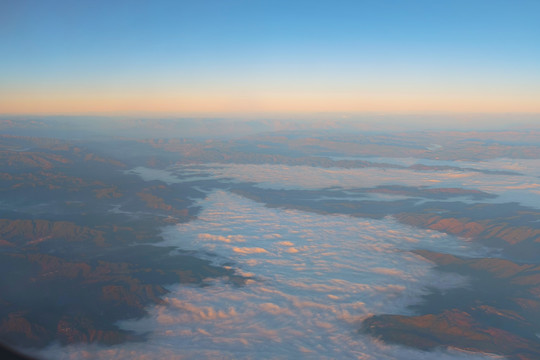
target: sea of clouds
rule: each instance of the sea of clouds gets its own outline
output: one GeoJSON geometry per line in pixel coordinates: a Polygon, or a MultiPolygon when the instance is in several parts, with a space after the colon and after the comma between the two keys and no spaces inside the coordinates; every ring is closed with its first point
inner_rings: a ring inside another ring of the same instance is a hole
{"type": "Polygon", "coordinates": [[[380,313],[411,314],[408,305],[417,303],[428,286],[443,290],[468,285],[467,277],[435,272],[433,264],[411,253],[412,249],[427,249],[465,256],[482,256],[481,250],[460,239],[434,231],[412,228],[388,218],[380,220],[359,219],[342,215],[330,216],[292,210],[272,209],[237,195],[216,189],[198,204],[203,208],[197,220],[164,228],[162,244],[216,255],[211,257],[216,262],[230,265],[240,274],[250,278],[244,286],[233,285],[224,279],[209,280],[207,286],[172,285],[162,304],[148,308],[148,317],[119,323],[122,328],[148,335],[147,341],[140,343],[127,343],[110,347],[94,345],[51,346],[38,355],[52,359],[281,359],[300,358],[323,359],[482,359],[495,357],[485,354],[471,354],[456,350],[440,350],[428,352],[383,343],[359,332],[362,320],[371,315],[380,313]]]}
{"type": "MultiPolygon", "coordinates": [[[[231,181],[256,183],[260,188],[281,189],[297,189],[314,190],[334,187],[344,189],[369,188],[386,185],[423,186],[433,188],[446,188],[450,187],[479,190],[498,196],[494,198],[481,200],[484,202],[501,203],[517,202],[522,205],[537,208],[540,203],[540,159],[496,159],[488,161],[478,162],[423,160],[406,158],[396,158],[393,162],[408,166],[414,164],[437,165],[452,165],[465,170],[418,170],[403,168],[379,168],[373,167],[348,169],[344,168],[323,168],[308,166],[294,166],[270,164],[206,164],[195,169],[216,179],[225,179],[231,181]],[[511,171],[517,174],[488,174],[468,169],[495,171],[511,171]]],[[[169,170],[167,181],[172,182],[192,181],[180,177],[174,178],[175,174],[182,174],[193,171],[189,165],[180,165],[169,170]]],[[[151,170],[144,168],[138,168],[133,171],[146,179],[160,180],[159,176],[152,176],[151,170]]],[[[391,163],[388,158],[380,158],[381,162],[391,163]]],[[[459,201],[471,201],[464,198],[459,201]]]]}
{"type": "MultiPolygon", "coordinates": [[[[138,175],[146,181],[157,180],[168,184],[213,179],[224,181],[256,183],[260,188],[279,189],[295,189],[314,190],[334,187],[344,189],[369,188],[386,185],[423,186],[433,188],[446,188],[450,187],[480,190],[498,196],[494,198],[481,200],[490,203],[509,203],[514,202],[537,209],[540,203],[540,159],[497,159],[479,162],[465,161],[445,161],[407,158],[368,158],[376,162],[408,166],[416,164],[450,166],[461,168],[464,170],[418,170],[403,168],[379,168],[373,167],[348,169],[344,168],[323,168],[308,166],[293,166],[274,164],[227,164],[179,165],[166,170],[159,170],[142,167],[131,169],[128,173],[138,175]],[[495,171],[512,171],[516,174],[489,174],[467,169],[495,171]]],[[[385,198],[371,194],[373,200],[385,200],[385,198]]],[[[471,202],[467,197],[461,197],[458,201],[471,202]]],[[[395,200],[402,197],[391,196],[386,200],[395,200]]]]}

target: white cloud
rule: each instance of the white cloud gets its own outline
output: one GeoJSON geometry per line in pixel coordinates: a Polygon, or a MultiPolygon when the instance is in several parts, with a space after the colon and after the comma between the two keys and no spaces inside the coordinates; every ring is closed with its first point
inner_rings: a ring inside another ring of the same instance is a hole
{"type": "MultiPolygon", "coordinates": [[[[406,169],[360,168],[356,169],[336,168],[322,168],[307,166],[292,166],[265,164],[206,164],[201,170],[217,179],[232,179],[242,182],[256,182],[258,187],[274,189],[319,189],[331,187],[336,187],[345,189],[368,188],[385,185],[425,186],[429,187],[442,188],[454,187],[458,188],[475,189],[498,195],[498,198],[481,200],[487,202],[518,202],[527,206],[538,207],[540,200],[538,179],[540,175],[540,159],[495,159],[490,161],[478,162],[420,160],[433,165],[445,165],[482,170],[499,171],[503,170],[516,171],[524,175],[517,175],[487,174],[470,170],[420,171],[406,169]]],[[[395,195],[378,194],[374,193],[368,196],[374,200],[382,201],[403,199],[403,196],[395,195]]],[[[170,177],[172,173],[182,173],[183,167],[179,166],[164,178],[170,177]]],[[[466,197],[459,197],[461,201],[472,201],[466,197]]]]}
{"type": "Polygon", "coordinates": [[[242,254],[255,254],[268,253],[268,251],[263,248],[257,247],[233,247],[233,249],[232,249],[235,253],[242,254]]]}
{"type": "Polygon", "coordinates": [[[450,236],[408,227],[389,219],[369,220],[340,216],[326,216],[290,210],[270,209],[244,198],[218,190],[201,203],[204,209],[196,221],[169,227],[164,232],[166,239],[163,244],[214,252],[225,260],[232,260],[241,273],[253,274],[256,278],[241,288],[218,279],[205,287],[175,285],[165,299],[165,303],[149,308],[149,316],[143,319],[121,322],[122,327],[143,333],[150,332],[148,341],[141,343],[129,343],[106,348],[91,346],[52,347],[40,354],[55,359],[77,358],[82,354],[90,354],[89,358],[143,359],[148,358],[178,358],[197,359],[302,358],[332,359],[339,358],[380,359],[484,359],[485,355],[445,352],[425,352],[382,343],[356,332],[362,320],[373,313],[410,313],[406,306],[418,301],[426,285],[444,288],[466,285],[466,278],[446,273],[444,279],[433,271],[433,264],[406,251],[418,246],[462,255],[474,252],[470,245],[450,236]],[[243,248],[225,240],[240,235],[245,240],[243,248]],[[292,248],[302,250],[297,252],[283,251],[292,248]]]}

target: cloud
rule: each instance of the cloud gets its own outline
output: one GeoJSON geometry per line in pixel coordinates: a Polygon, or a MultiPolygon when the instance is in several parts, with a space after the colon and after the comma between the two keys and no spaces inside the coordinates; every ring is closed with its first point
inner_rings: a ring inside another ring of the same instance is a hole
{"type": "Polygon", "coordinates": [[[398,269],[390,268],[384,268],[377,267],[370,269],[375,273],[383,274],[387,275],[399,277],[404,277],[404,272],[398,269]]]}
{"type": "Polygon", "coordinates": [[[215,235],[204,233],[201,234],[198,234],[198,238],[202,240],[217,241],[226,242],[224,243],[239,242],[244,242],[246,241],[243,235],[229,235],[225,236],[221,235],[215,235]]]}
{"type": "Polygon", "coordinates": [[[268,253],[268,251],[266,249],[258,247],[250,247],[252,248],[246,247],[234,247],[233,250],[235,253],[244,254],[253,254],[268,253]]]}
{"type": "Polygon", "coordinates": [[[282,241],[278,242],[279,245],[288,246],[295,246],[293,245],[295,244],[290,241],[282,241]]]}
{"type": "MultiPolygon", "coordinates": [[[[540,175],[540,159],[496,159],[488,161],[477,162],[422,160],[432,165],[453,166],[464,169],[499,171],[503,170],[518,171],[521,175],[487,174],[472,170],[434,171],[418,171],[411,169],[403,169],[361,168],[357,169],[335,168],[322,168],[307,166],[291,166],[267,164],[207,164],[202,168],[205,173],[216,179],[231,179],[242,182],[255,182],[259,187],[275,189],[303,189],[312,190],[333,187],[346,189],[369,188],[385,185],[423,186],[439,188],[454,187],[479,190],[498,195],[499,197],[483,201],[503,203],[519,201],[523,205],[537,207],[540,202],[540,195],[536,192],[540,175]]],[[[376,200],[395,200],[397,197],[385,197],[380,194],[370,194],[376,200]]],[[[460,201],[471,201],[465,197],[461,197],[460,201]]],[[[165,181],[172,175],[164,176],[165,181]]],[[[182,166],[175,171],[181,172],[182,166]]]]}
{"type": "Polygon", "coordinates": [[[137,175],[145,181],[160,181],[165,183],[169,185],[172,184],[179,183],[183,181],[178,177],[171,171],[149,168],[140,166],[123,172],[127,174],[137,175]]]}
{"type": "Polygon", "coordinates": [[[271,303],[263,303],[259,305],[259,309],[273,315],[280,315],[284,314],[285,315],[293,316],[293,314],[290,310],[286,308],[282,308],[279,306],[275,304],[271,303]]]}
{"type": "MultiPolygon", "coordinates": [[[[264,238],[267,239],[278,239],[282,237],[282,235],[278,234],[268,234],[264,235],[264,238]]],[[[268,224],[271,225],[273,224],[268,224]]]]}
{"type": "Polygon", "coordinates": [[[94,345],[54,346],[40,352],[41,356],[53,359],[88,358],[141,359],[199,359],[306,358],[329,359],[342,358],[407,360],[412,359],[485,359],[489,356],[447,351],[427,352],[385,344],[357,332],[362,320],[371,314],[386,313],[408,314],[408,306],[418,301],[428,285],[440,288],[464,286],[468,279],[449,274],[444,278],[433,270],[433,264],[407,251],[419,246],[462,255],[471,253],[470,245],[452,236],[408,227],[390,219],[370,220],[341,216],[330,216],[268,208],[247,199],[222,191],[215,191],[200,204],[204,208],[198,220],[165,228],[165,244],[199,250],[203,253],[212,248],[216,256],[235,263],[239,273],[254,275],[254,279],[243,286],[236,286],[223,279],[216,279],[204,287],[179,285],[171,286],[163,304],[150,307],[148,317],[118,323],[122,328],[142,333],[150,332],[146,342],[115,345],[107,348],[94,345]],[[231,241],[240,235],[245,240],[241,248],[231,241]],[[298,252],[288,252],[284,249],[302,249],[298,252]]]}
{"type": "MultiPolygon", "coordinates": [[[[166,170],[162,170],[139,167],[125,171],[126,173],[138,175],[145,181],[157,180],[169,184],[197,180],[191,175],[198,174],[204,179],[212,178],[227,181],[255,182],[259,187],[285,189],[319,189],[333,187],[348,189],[372,187],[387,185],[425,186],[438,188],[459,187],[479,190],[498,195],[497,198],[483,200],[501,203],[517,201],[524,205],[538,207],[540,200],[538,179],[540,175],[540,159],[495,159],[481,162],[465,161],[445,161],[421,159],[402,159],[372,158],[371,161],[409,165],[420,163],[431,165],[451,166],[462,169],[449,171],[433,170],[429,171],[425,170],[419,171],[413,169],[371,168],[348,169],[344,168],[322,168],[307,166],[295,166],[264,164],[205,164],[198,167],[195,174],[191,165],[182,165],[166,170]],[[488,174],[476,171],[515,171],[523,175],[488,174]]],[[[376,200],[394,200],[398,198],[377,194],[369,195],[376,200]]],[[[464,196],[460,201],[470,201],[464,196]]]]}

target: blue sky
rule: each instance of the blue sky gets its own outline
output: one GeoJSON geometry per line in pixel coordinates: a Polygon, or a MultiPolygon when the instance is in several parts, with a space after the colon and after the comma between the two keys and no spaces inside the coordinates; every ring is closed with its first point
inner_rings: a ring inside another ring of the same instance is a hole
{"type": "Polygon", "coordinates": [[[377,111],[382,112],[540,112],[540,1],[478,1],[222,1],[1,1],[0,6],[0,113],[87,113],[144,112],[189,114],[198,113],[249,113],[342,111],[347,112],[377,111]]]}

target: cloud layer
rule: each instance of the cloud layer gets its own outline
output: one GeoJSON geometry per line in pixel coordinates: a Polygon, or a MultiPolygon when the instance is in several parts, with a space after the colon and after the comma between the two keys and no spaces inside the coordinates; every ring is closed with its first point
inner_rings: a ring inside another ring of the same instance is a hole
{"type": "Polygon", "coordinates": [[[418,301],[426,286],[434,286],[442,289],[467,285],[467,279],[456,275],[435,273],[432,264],[412,254],[408,250],[421,248],[461,255],[475,254],[468,243],[434,231],[411,228],[389,219],[369,220],[340,216],[326,216],[291,210],[270,209],[252,201],[224,191],[216,191],[199,204],[204,208],[198,220],[165,228],[163,245],[214,253],[216,261],[233,262],[239,273],[253,278],[242,288],[219,280],[205,287],[173,286],[162,304],[149,309],[149,316],[143,319],[123,322],[122,327],[150,335],[147,342],[110,347],[90,346],[51,347],[41,354],[56,359],[86,358],[153,359],[213,359],[301,358],[414,359],[480,359],[488,356],[452,351],[431,353],[384,344],[356,332],[365,317],[375,313],[409,314],[407,306],[418,301]]]}
{"type": "MultiPolygon", "coordinates": [[[[406,159],[392,159],[404,165],[415,163],[425,163],[431,165],[451,166],[492,171],[499,171],[504,170],[517,172],[522,175],[487,174],[475,171],[461,170],[429,170],[366,168],[351,169],[341,168],[323,168],[307,166],[294,166],[263,164],[207,164],[205,172],[211,174],[214,178],[245,182],[253,182],[264,188],[281,189],[304,189],[311,190],[335,187],[346,189],[363,188],[368,188],[386,185],[419,186],[438,188],[445,188],[452,187],[478,190],[497,195],[497,198],[482,201],[502,203],[509,202],[518,202],[526,206],[537,207],[540,202],[540,159],[498,159],[482,162],[473,162],[406,159]]],[[[185,172],[182,166],[174,170],[170,170],[179,174],[185,172]]],[[[380,161],[390,163],[389,159],[383,158],[380,161]]],[[[373,199],[381,200],[380,196],[373,199]]],[[[183,181],[179,177],[177,181],[183,181]]]]}

